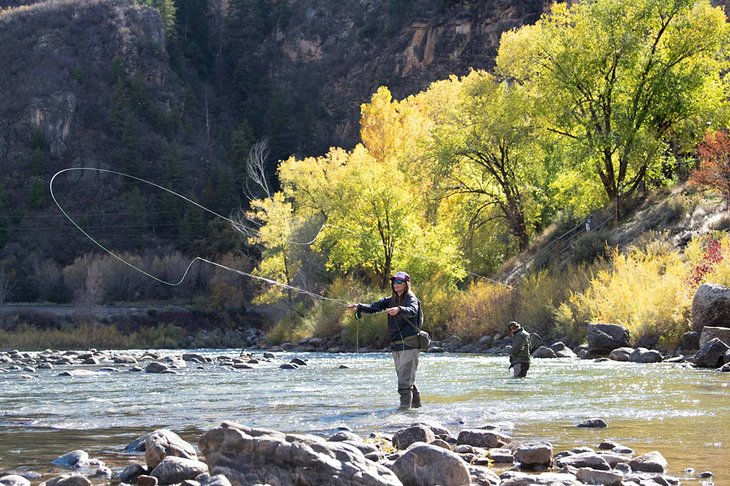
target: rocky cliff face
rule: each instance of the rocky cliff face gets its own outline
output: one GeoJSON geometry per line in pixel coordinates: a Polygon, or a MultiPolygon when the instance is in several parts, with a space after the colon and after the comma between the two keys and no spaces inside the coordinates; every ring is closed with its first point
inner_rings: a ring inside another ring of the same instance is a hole
{"type": "Polygon", "coordinates": [[[325,113],[316,129],[320,149],[334,145],[350,147],[357,141],[360,104],[367,101],[379,86],[387,85],[398,99],[424,89],[433,81],[446,78],[451,74],[466,74],[470,68],[492,68],[502,32],[537,20],[546,8],[545,0],[526,0],[518,2],[499,0],[448,2],[417,0],[410,2],[347,0],[339,2],[310,0],[290,3],[293,9],[290,23],[266,40],[265,50],[278,53],[269,57],[269,76],[284,92],[292,93],[292,109],[307,103],[315,103],[325,113]],[[398,10],[394,7],[400,3],[407,5],[398,10]]]}

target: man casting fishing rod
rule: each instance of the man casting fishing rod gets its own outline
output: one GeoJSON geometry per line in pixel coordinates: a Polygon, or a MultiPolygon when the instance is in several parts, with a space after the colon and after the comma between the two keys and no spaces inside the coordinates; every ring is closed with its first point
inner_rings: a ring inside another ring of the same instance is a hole
{"type": "Polygon", "coordinates": [[[392,295],[381,299],[371,304],[352,304],[348,306],[353,312],[371,314],[385,311],[387,315],[388,329],[398,383],[398,392],[400,396],[400,409],[417,408],[421,407],[420,393],[415,383],[419,356],[419,335],[422,312],[420,302],[410,288],[410,276],[405,272],[399,271],[390,278],[392,295]]]}

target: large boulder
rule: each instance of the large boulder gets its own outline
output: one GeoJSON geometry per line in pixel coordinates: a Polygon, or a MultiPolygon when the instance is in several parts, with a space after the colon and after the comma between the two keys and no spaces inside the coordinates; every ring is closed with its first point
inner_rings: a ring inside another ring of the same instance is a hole
{"type": "Polygon", "coordinates": [[[328,486],[398,486],[402,484],[390,469],[369,460],[356,448],[341,442],[329,442],[318,436],[287,434],[271,430],[252,428],[225,421],[221,427],[211,429],[200,438],[198,445],[207,462],[210,475],[223,474],[233,484],[276,484],[280,486],[291,486],[305,484],[328,486]]]}
{"type": "Polygon", "coordinates": [[[668,463],[659,451],[653,451],[637,457],[630,461],[629,465],[633,471],[643,472],[658,473],[665,474],[668,468],[668,463]]]}
{"type": "Polygon", "coordinates": [[[553,453],[553,449],[551,444],[546,442],[541,442],[537,443],[525,443],[519,446],[514,456],[515,461],[519,463],[521,469],[533,469],[548,468],[552,465],[553,453]]]}
{"type": "Polygon", "coordinates": [[[172,456],[167,456],[148,474],[158,479],[158,484],[163,485],[167,485],[180,483],[186,480],[190,480],[194,479],[201,474],[209,472],[206,464],[201,461],[172,456]]]}
{"type": "Polygon", "coordinates": [[[392,470],[404,485],[421,486],[441,485],[446,486],[458,486],[467,485],[471,483],[468,465],[459,455],[443,448],[427,444],[417,444],[412,447],[393,463],[392,470]]]}
{"type": "Polygon", "coordinates": [[[702,284],[697,290],[693,298],[692,309],[692,330],[700,332],[705,326],[716,327],[730,327],[730,288],[721,285],[713,284],[702,284]]]}
{"type": "Polygon", "coordinates": [[[396,448],[402,450],[406,449],[415,442],[421,442],[430,443],[435,439],[435,435],[431,429],[425,425],[420,424],[416,424],[407,428],[399,430],[393,435],[392,442],[396,448]]]}
{"type": "Polygon", "coordinates": [[[605,356],[615,349],[629,346],[629,334],[627,329],[623,326],[615,324],[595,323],[587,324],[587,337],[589,354],[594,355],[605,356]]]}
{"type": "Polygon", "coordinates": [[[197,454],[192,445],[182,439],[172,431],[165,429],[158,429],[148,434],[145,438],[145,458],[148,470],[152,471],[165,457],[172,456],[181,457],[187,459],[197,460],[197,454]]]}
{"type": "Polygon", "coordinates": [[[700,348],[706,344],[713,339],[717,338],[718,339],[730,347],[730,327],[721,327],[705,326],[701,332],[699,343],[700,348]]]}
{"type": "Polygon", "coordinates": [[[716,368],[722,366],[724,362],[724,357],[730,348],[727,344],[717,338],[714,338],[699,349],[692,357],[688,358],[689,361],[700,367],[707,367],[716,368]]]}

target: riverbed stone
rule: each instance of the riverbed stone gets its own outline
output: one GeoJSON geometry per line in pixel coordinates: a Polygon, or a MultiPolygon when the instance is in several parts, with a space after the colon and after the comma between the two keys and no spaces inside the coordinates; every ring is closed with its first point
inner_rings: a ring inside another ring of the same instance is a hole
{"type": "Polygon", "coordinates": [[[399,430],[393,435],[392,443],[397,449],[406,450],[412,443],[419,442],[429,443],[435,440],[435,435],[431,429],[421,424],[417,424],[407,428],[399,430]]]}
{"type": "Polygon", "coordinates": [[[706,326],[730,326],[730,288],[721,285],[708,283],[699,286],[693,298],[691,314],[692,324],[692,330],[700,332],[706,326]]]}
{"type": "Polygon", "coordinates": [[[468,468],[471,481],[470,485],[481,486],[498,486],[500,483],[500,478],[493,470],[485,466],[469,465],[468,468]]]}
{"type": "Polygon", "coordinates": [[[599,470],[587,467],[579,468],[576,474],[577,479],[586,484],[610,486],[620,486],[624,479],[624,475],[619,472],[599,470]]]}
{"type": "Polygon", "coordinates": [[[159,479],[157,477],[149,475],[139,475],[136,480],[136,486],[155,486],[159,483],[159,479]]]}
{"type": "Polygon", "coordinates": [[[195,481],[202,486],[231,486],[230,482],[223,474],[219,474],[212,476],[208,473],[203,473],[195,478],[195,481]]]}
{"type": "Polygon", "coordinates": [[[92,484],[90,480],[83,475],[79,473],[71,473],[52,478],[45,482],[42,482],[40,486],[89,486],[92,484]]]}
{"type": "Polygon", "coordinates": [[[581,452],[583,453],[572,454],[565,456],[555,458],[555,465],[560,468],[567,466],[578,468],[588,467],[600,470],[610,470],[611,468],[607,461],[604,458],[593,452],[581,452]]]}
{"type": "Polygon", "coordinates": [[[629,347],[629,334],[627,329],[623,326],[617,324],[601,323],[589,323],[587,326],[587,331],[588,349],[591,355],[598,356],[606,356],[613,350],[622,347],[629,347]]]}
{"type": "Polygon", "coordinates": [[[394,462],[392,469],[395,474],[404,485],[425,486],[433,485],[452,486],[460,486],[470,484],[470,477],[468,465],[459,455],[439,447],[427,444],[417,444],[410,448],[399,458],[394,462]]]}
{"type": "Polygon", "coordinates": [[[729,346],[717,338],[714,338],[701,347],[692,357],[688,358],[689,361],[700,367],[709,367],[716,368],[723,365],[725,353],[730,350],[730,346],[729,346]]]}
{"type": "Polygon", "coordinates": [[[499,448],[512,441],[510,437],[499,432],[491,430],[475,429],[464,429],[458,434],[457,441],[458,445],[465,444],[486,449],[499,448]]]}
{"type": "Polygon", "coordinates": [[[581,421],[576,427],[589,428],[607,428],[608,424],[602,419],[598,418],[592,418],[581,421]]]}
{"type": "Polygon", "coordinates": [[[347,431],[339,431],[329,437],[328,441],[336,442],[351,441],[362,441],[362,438],[358,435],[354,433],[347,431]]]}
{"type": "Polygon", "coordinates": [[[206,463],[193,459],[171,456],[167,456],[150,472],[150,476],[158,478],[160,485],[168,485],[178,483],[182,481],[195,479],[199,475],[208,472],[208,467],[206,463]]]}
{"type": "Polygon", "coordinates": [[[637,363],[657,363],[662,361],[663,357],[659,351],[640,347],[634,350],[629,357],[629,361],[637,363]]]}
{"type": "MultiPolygon", "coordinates": [[[[730,327],[716,327],[706,326],[702,329],[699,344],[700,347],[704,346],[705,344],[715,338],[719,339],[721,341],[726,345],[730,346],[730,327]]],[[[730,326],[730,323],[726,324],[730,326]]]]}
{"type": "Polygon", "coordinates": [[[666,460],[659,451],[652,451],[638,456],[629,462],[629,464],[633,471],[665,474],[668,468],[668,464],[666,460]]]}
{"type": "Polygon", "coordinates": [[[339,442],[329,442],[320,437],[308,435],[286,434],[272,430],[253,428],[225,421],[221,426],[210,430],[203,435],[198,444],[212,475],[223,474],[234,484],[278,484],[282,486],[305,484],[328,486],[396,486],[401,484],[395,474],[383,465],[370,461],[358,450],[347,444],[339,442]]]}
{"type": "Polygon", "coordinates": [[[146,475],[148,471],[142,465],[138,464],[130,464],[121,470],[113,474],[112,479],[119,482],[124,483],[134,483],[138,477],[142,475],[146,475]]]}
{"type": "Polygon", "coordinates": [[[555,352],[550,348],[546,346],[540,346],[537,350],[536,349],[532,355],[535,358],[555,358],[557,357],[555,352]]]}
{"type": "Polygon", "coordinates": [[[0,477],[0,485],[7,486],[30,486],[31,482],[23,476],[11,474],[0,477]]]}
{"type": "Polygon", "coordinates": [[[158,429],[147,435],[145,439],[145,458],[147,467],[150,471],[155,469],[160,462],[165,458],[169,456],[181,457],[187,459],[198,460],[197,454],[192,445],[182,439],[175,433],[167,429],[158,429]]]}
{"type": "Polygon", "coordinates": [[[577,354],[565,344],[561,340],[551,345],[550,348],[554,351],[556,358],[577,358],[577,354]]]}
{"type": "Polygon", "coordinates": [[[51,461],[55,465],[67,468],[81,468],[90,466],[90,462],[88,453],[82,450],[75,450],[64,454],[51,461]]]}
{"type": "Polygon", "coordinates": [[[615,361],[628,362],[632,353],[634,352],[634,348],[628,347],[621,347],[613,350],[609,353],[608,358],[615,361]]]}
{"type": "Polygon", "coordinates": [[[514,460],[519,463],[521,469],[533,469],[548,468],[552,465],[553,453],[553,449],[552,444],[545,442],[537,442],[533,443],[526,443],[519,445],[514,455],[514,460]]]}
{"type": "Polygon", "coordinates": [[[555,473],[549,472],[536,475],[519,472],[509,471],[499,475],[502,480],[500,486],[537,486],[541,485],[552,486],[581,486],[582,484],[574,475],[565,473],[555,473]]]}

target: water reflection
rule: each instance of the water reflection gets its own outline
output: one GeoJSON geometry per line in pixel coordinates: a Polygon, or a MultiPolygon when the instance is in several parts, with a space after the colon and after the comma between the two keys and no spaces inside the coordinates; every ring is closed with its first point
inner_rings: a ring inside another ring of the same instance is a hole
{"type": "MultiPolygon", "coordinates": [[[[505,357],[426,355],[421,360],[418,380],[426,407],[418,411],[397,412],[398,397],[391,357],[387,354],[301,355],[309,364],[297,370],[281,370],[277,365],[296,356],[284,353],[276,363],[263,363],[255,370],[232,370],[213,364],[191,367],[176,374],[154,374],[122,372],[73,377],[59,376],[60,370],[38,370],[31,380],[20,379],[21,372],[0,373],[0,469],[44,467],[55,457],[76,448],[120,461],[135,459],[119,453],[125,445],[143,433],[166,426],[195,443],[202,432],[226,420],[264,428],[327,435],[345,426],[364,436],[376,431],[390,433],[417,420],[434,420],[454,431],[498,422],[517,439],[550,440],[558,450],[579,445],[595,447],[604,439],[612,439],[641,453],[659,449],[669,461],[672,474],[680,475],[684,467],[714,471],[717,485],[730,478],[726,457],[729,432],[728,374],[687,369],[667,364],[649,365],[569,360],[536,360],[526,380],[509,379],[505,357]],[[609,422],[609,429],[576,429],[578,421],[597,416],[609,422]]],[[[237,356],[238,351],[202,350],[201,354],[237,356]]]]}

